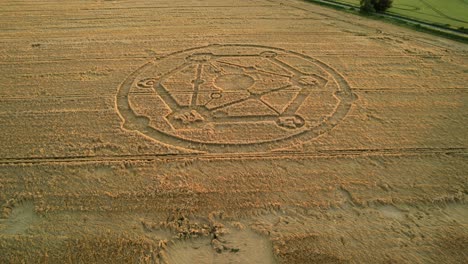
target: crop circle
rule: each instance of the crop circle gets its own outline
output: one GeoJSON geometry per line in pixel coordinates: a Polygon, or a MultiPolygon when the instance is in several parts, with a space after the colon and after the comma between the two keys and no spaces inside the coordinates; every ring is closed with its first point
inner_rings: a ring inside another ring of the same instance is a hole
{"type": "Polygon", "coordinates": [[[228,45],[212,45],[179,51],[145,64],[133,73],[120,85],[117,97],[117,108],[123,120],[123,128],[137,131],[161,143],[186,149],[210,152],[260,152],[283,149],[309,141],[329,131],[343,120],[348,112],[355,98],[347,82],[338,72],[328,65],[307,55],[279,48],[246,44],[230,44],[228,45]]]}

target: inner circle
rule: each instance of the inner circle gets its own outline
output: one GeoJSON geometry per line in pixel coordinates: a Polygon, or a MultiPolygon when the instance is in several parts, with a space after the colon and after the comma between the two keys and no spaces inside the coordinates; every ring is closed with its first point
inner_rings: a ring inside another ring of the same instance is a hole
{"type": "Polygon", "coordinates": [[[243,74],[225,74],[227,75],[222,75],[218,77],[214,80],[214,84],[218,87],[224,90],[243,90],[247,89],[252,86],[255,82],[255,81],[251,76],[243,74]]]}

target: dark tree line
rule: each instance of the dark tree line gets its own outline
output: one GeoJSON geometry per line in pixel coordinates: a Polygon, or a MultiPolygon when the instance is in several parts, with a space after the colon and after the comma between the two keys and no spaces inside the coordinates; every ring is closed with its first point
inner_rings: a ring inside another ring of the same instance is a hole
{"type": "Polygon", "coordinates": [[[383,13],[384,12],[389,8],[392,6],[393,0],[361,0],[360,3],[360,8],[362,12],[370,13],[375,12],[383,13]]]}

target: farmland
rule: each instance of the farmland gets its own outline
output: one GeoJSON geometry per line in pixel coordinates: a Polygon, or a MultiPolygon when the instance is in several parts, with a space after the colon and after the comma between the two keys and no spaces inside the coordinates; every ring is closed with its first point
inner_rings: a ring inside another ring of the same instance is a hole
{"type": "MultiPolygon", "coordinates": [[[[432,0],[395,0],[392,7],[388,11],[388,12],[400,15],[406,17],[438,25],[456,29],[463,28],[468,28],[468,19],[466,18],[468,15],[468,2],[464,0],[448,0],[444,1],[432,0]]],[[[330,2],[344,3],[354,5],[358,8],[360,0],[334,0],[330,2]]]]}
{"type": "Polygon", "coordinates": [[[259,0],[245,1],[210,0],[62,1],[2,1],[0,22],[0,263],[409,263],[466,263],[468,258],[468,179],[468,45],[302,1],[259,0]]]}

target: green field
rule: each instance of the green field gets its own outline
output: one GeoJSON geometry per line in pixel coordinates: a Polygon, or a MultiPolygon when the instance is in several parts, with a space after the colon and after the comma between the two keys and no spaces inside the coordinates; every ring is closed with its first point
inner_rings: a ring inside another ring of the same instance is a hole
{"type": "MultiPolygon", "coordinates": [[[[430,23],[446,26],[452,28],[468,28],[468,0],[394,0],[392,8],[387,11],[389,12],[430,23]]],[[[333,0],[336,2],[346,3],[358,6],[360,1],[358,0],[333,0]]]]}

